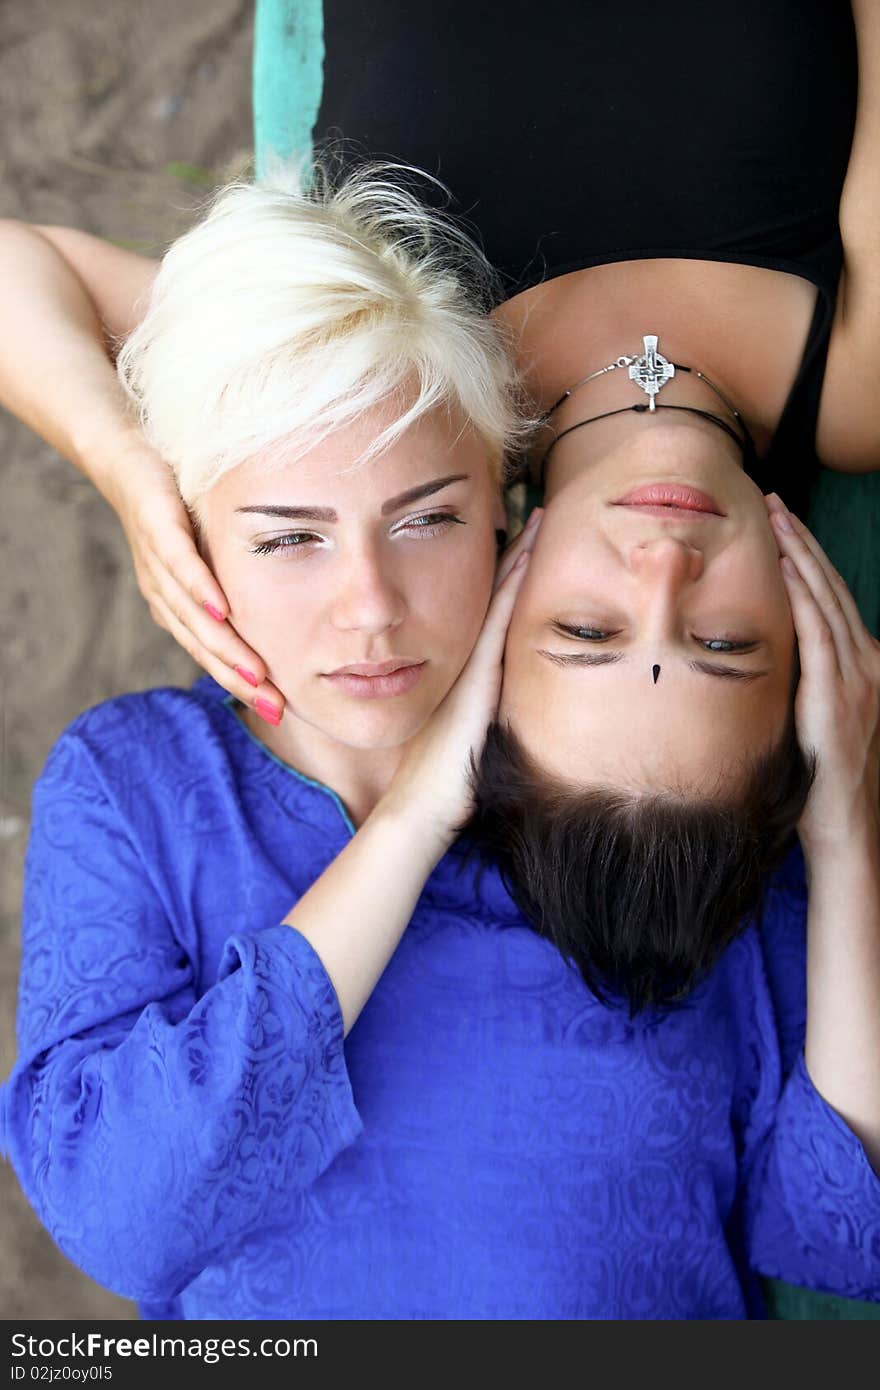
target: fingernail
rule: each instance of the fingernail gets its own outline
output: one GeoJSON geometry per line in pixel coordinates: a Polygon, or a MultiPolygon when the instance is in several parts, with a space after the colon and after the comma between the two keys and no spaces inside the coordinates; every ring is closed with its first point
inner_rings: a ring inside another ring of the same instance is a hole
{"type": "Polygon", "coordinates": [[[772,517],[775,524],[782,532],[792,532],[793,528],[786,512],[782,511],[773,511],[772,517]]]}
{"type": "Polygon", "coordinates": [[[255,699],[255,708],[257,712],[265,721],[274,726],[279,726],[281,719],[281,711],[269,702],[261,698],[255,699]]]}
{"type": "Polygon", "coordinates": [[[531,511],[526,525],[526,529],[536,526],[540,520],[544,509],[536,507],[531,511]]]}
{"type": "Polygon", "coordinates": [[[252,686],[256,687],[259,683],[255,675],[248,669],[238,665],[233,668],[240,676],[252,686]]]}
{"type": "Polygon", "coordinates": [[[203,601],[203,605],[210,615],[219,622],[225,621],[224,615],[215,607],[207,601],[203,601]]]}

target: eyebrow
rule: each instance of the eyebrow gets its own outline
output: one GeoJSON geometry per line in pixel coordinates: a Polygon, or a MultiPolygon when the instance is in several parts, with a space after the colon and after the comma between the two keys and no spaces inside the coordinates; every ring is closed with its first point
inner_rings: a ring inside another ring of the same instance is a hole
{"type": "MultiPolygon", "coordinates": [[[[771,674],[770,667],[756,671],[734,666],[716,664],[706,661],[692,660],[687,663],[688,667],[698,673],[719,679],[734,680],[749,683],[767,676],[771,674]]],[[[607,665],[625,660],[624,653],[557,653],[538,648],[538,654],[557,665],[568,667],[572,666],[587,667],[607,665]]]]}
{"type": "MultiPolygon", "coordinates": [[[[235,509],[237,513],[256,514],[287,519],[329,522],[338,522],[338,514],[333,508],[296,505],[265,504],[256,506],[239,507],[235,509]]],[[[382,504],[381,515],[386,516],[395,512],[406,506],[433,495],[456,482],[469,480],[469,473],[445,476],[417,486],[393,497],[382,504]]]]}
{"type": "Polygon", "coordinates": [[[623,659],[623,653],[556,653],[539,648],[537,653],[555,664],[562,666],[598,666],[616,663],[623,659]]]}

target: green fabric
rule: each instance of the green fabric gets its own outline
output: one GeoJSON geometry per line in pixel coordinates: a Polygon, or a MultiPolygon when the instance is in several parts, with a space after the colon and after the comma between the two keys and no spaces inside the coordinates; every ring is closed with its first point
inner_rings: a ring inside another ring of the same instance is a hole
{"type": "Polygon", "coordinates": [[[865,624],[875,636],[880,635],[880,473],[850,475],[822,469],[812,493],[807,523],[854,595],[865,624]]]}
{"type": "Polygon", "coordinates": [[[309,158],[312,147],[312,134],[322,99],[324,53],[322,0],[256,0],[255,30],[253,64],[253,102],[256,177],[264,177],[271,169],[273,161],[286,159],[292,156],[309,158]]]}
{"type": "MultiPolygon", "coordinates": [[[[265,175],[274,159],[309,155],[322,94],[324,53],[322,0],[256,0],[253,95],[256,169],[258,177],[265,175]]],[[[856,597],[864,622],[876,636],[880,631],[880,542],[880,475],[850,476],[823,470],[814,490],[807,522],[856,597]]],[[[782,1320],[880,1319],[880,1305],[819,1294],[776,1281],[764,1281],[769,1317],[782,1320]]],[[[518,495],[516,511],[525,506],[526,516],[541,495],[530,488],[526,499],[518,495]]]]}
{"type": "Polygon", "coordinates": [[[762,1284],[767,1304],[768,1318],[775,1320],[877,1320],[880,1316],[880,1304],[815,1292],[772,1280],[763,1280],[762,1284]]]}

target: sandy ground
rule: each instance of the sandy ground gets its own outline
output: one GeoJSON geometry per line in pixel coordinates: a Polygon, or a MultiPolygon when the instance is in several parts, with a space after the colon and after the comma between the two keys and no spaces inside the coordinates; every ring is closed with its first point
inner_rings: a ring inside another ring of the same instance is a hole
{"type": "MultiPolygon", "coordinates": [[[[251,149],[250,72],[253,15],[249,0],[16,0],[0,0],[0,216],[78,226],[152,255],[184,228],[212,181],[240,169],[251,149]]],[[[0,411],[0,710],[0,1077],[7,1078],[15,1055],[14,1015],[19,953],[19,905],[31,788],[57,735],[80,710],[116,694],[166,683],[189,684],[198,671],[168,635],[154,626],[136,585],[130,557],[115,515],[78,471],[0,411]]],[[[136,1306],[107,1293],[73,1266],[36,1221],[8,1164],[0,1162],[0,1318],[136,1318],[136,1306]]]]}

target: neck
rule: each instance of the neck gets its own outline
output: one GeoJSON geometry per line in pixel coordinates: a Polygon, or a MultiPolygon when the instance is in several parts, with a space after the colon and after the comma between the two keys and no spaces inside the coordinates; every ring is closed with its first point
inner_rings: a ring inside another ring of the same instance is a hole
{"type": "Polygon", "coordinates": [[[546,458],[543,485],[548,500],[572,478],[623,446],[637,436],[675,424],[691,435],[695,447],[699,449],[702,441],[715,452],[726,454],[737,468],[743,468],[743,452],[718,424],[690,410],[710,412],[740,435],[742,431],[710,386],[695,375],[680,373],[664,385],[655,411],[631,409],[646,404],[646,397],[621,369],[589,381],[567,398],[555,410],[540,445],[538,459],[546,458]],[[666,406],[690,408],[669,411],[666,406]],[[557,437],[560,442],[547,454],[557,437]]]}
{"type": "Polygon", "coordinates": [[[328,787],[340,797],[355,827],[360,826],[388,789],[404,753],[404,747],[364,750],[351,747],[329,737],[300,719],[288,708],[278,728],[267,725],[250,707],[236,706],[236,713],[252,734],[278,758],[301,774],[328,787]]]}
{"type": "Polygon", "coordinates": [[[548,280],[514,297],[494,312],[513,330],[520,345],[517,353],[538,408],[546,410],[573,381],[622,354],[638,355],[646,328],[659,332],[660,350],[667,358],[699,368],[720,385],[747,417],[760,455],[766,453],[797,373],[816,300],[816,288],[797,276],[753,266],[661,258],[595,266],[548,280]]]}
{"type": "MultiPolygon", "coordinates": [[[[665,411],[654,414],[627,412],[571,432],[550,454],[545,472],[544,501],[546,505],[569,484],[596,467],[610,465],[614,454],[632,460],[632,446],[638,435],[655,436],[651,449],[651,457],[655,457],[655,470],[677,477],[692,465],[711,460],[713,470],[733,468],[742,473],[742,456],[736,444],[714,425],[687,412],[665,411]]],[[[642,448],[638,456],[643,460],[649,457],[642,448]]]]}

